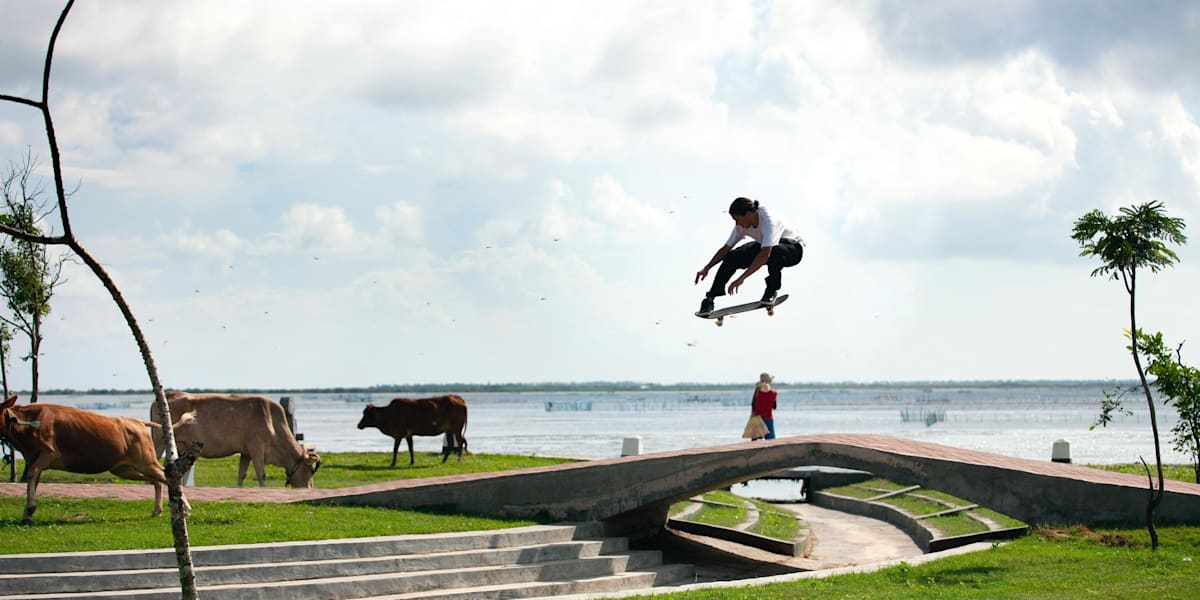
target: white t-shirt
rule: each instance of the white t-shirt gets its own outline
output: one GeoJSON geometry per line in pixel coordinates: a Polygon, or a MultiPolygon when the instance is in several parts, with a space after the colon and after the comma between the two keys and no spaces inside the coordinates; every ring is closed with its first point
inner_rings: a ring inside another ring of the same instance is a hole
{"type": "Polygon", "coordinates": [[[804,241],[796,231],[789,226],[781,216],[772,214],[766,207],[760,206],[757,210],[759,218],[759,226],[754,228],[744,228],[735,224],[726,245],[732,248],[741,240],[748,237],[757,242],[763,247],[772,247],[778,245],[781,239],[791,239],[804,246],[804,241]]]}

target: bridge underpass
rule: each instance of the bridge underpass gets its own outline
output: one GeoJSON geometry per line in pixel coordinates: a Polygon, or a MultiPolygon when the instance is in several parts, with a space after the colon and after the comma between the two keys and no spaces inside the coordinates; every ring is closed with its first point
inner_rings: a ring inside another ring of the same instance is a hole
{"type": "MultiPolygon", "coordinates": [[[[383,506],[575,521],[605,521],[612,533],[643,534],[655,532],[666,523],[669,505],[695,495],[798,466],[820,465],[862,470],[886,479],[942,491],[1029,523],[1106,525],[1135,527],[1144,525],[1148,483],[1144,477],[1106,472],[1076,465],[1016,458],[881,435],[855,434],[825,434],[785,438],[565,464],[504,473],[476,474],[393,482],[333,490],[312,490],[291,500],[341,504],[383,506]]],[[[1156,514],[1158,524],[1200,524],[1200,485],[1168,481],[1166,495],[1156,514]]]]}

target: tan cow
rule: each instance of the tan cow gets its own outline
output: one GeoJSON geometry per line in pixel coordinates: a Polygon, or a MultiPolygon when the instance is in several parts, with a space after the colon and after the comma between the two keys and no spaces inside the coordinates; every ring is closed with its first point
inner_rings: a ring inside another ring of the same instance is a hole
{"type": "MultiPolygon", "coordinates": [[[[238,486],[243,487],[249,464],[253,462],[259,486],[265,486],[265,464],[275,465],[285,469],[287,484],[299,488],[312,487],[313,476],[321,464],[318,453],[304,449],[296,440],[288,424],[283,407],[275,401],[259,396],[208,393],[200,394],[172,391],[167,396],[177,447],[188,447],[193,441],[201,444],[199,456],[205,458],[220,458],[240,453],[238,486]]],[[[154,435],[155,450],[161,455],[165,444],[160,432],[154,435]]],[[[151,419],[159,420],[157,406],[152,406],[151,419]]]]}
{"type": "MultiPolygon", "coordinates": [[[[36,509],[36,490],[42,473],[46,468],[77,473],[93,474],[108,471],[121,478],[153,482],[155,490],[155,500],[152,517],[162,514],[162,488],[167,480],[154,452],[154,445],[146,428],[159,428],[159,425],[125,417],[111,417],[73,407],[41,403],[16,407],[15,395],[0,404],[0,419],[3,435],[25,457],[27,468],[27,501],[22,523],[29,524],[36,509]]],[[[185,500],[184,512],[191,511],[185,500]]]]}

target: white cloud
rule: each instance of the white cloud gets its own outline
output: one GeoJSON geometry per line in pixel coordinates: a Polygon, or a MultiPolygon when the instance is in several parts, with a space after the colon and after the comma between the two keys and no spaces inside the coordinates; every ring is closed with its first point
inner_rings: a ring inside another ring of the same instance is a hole
{"type": "Polygon", "coordinates": [[[224,266],[232,263],[237,255],[249,249],[249,245],[233,232],[227,229],[221,229],[211,233],[193,232],[188,229],[174,231],[161,237],[161,243],[181,253],[224,266]]]}
{"type": "Polygon", "coordinates": [[[408,203],[397,202],[389,206],[376,207],[375,215],[380,227],[380,232],[384,239],[404,244],[414,244],[419,243],[424,239],[425,216],[422,208],[408,203]]]}
{"type": "MultiPolygon", "coordinates": [[[[61,38],[51,93],[68,185],[83,183],[71,204],[76,231],[154,322],[154,339],[171,342],[162,362],[193,385],[331,385],[447,377],[459,381],[651,377],[668,380],[740,379],[769,355],[802,356],[809,380],[1111,373],[1088,328],[1048,305],[1095,317],[1084,267],[1072,281],[1077,253],[1065,231],[1082,210],[1160,198],[1183,217],[1200,213],[1200,146],[1195,69],[1177,68],[1197,44],[1158,7],[1114,11],[1132,23],[1157,24],[1144,35],[1108,16],[1080,22],[1053,20],[1075,9],[1035,3],[1006,5],[807,2],[687,2],[351,3],[216,0],[196,5],[110,1],[78,4],[61,38]],[[768,345],[716,366],[683,342],[724,348],[730,335],[690,316],[700,295],[691,277],[728,233],[727,203],[738,194],[758,198],[793,218],[811,244],[804,262],[784,278],[795,304],[772,319],[746,319],[735,326],[768,345]],[[1024,330],[1051,331],[1044,354],[1030,361],[1024,330]],[[629,307],[631,297],[656,297],[652,306],[629,307]],[[328,347],[362,350],[330,356],[328,347]]],[[[109,328],[102,290],[72,270],[71,290],[63,289],[63,346],[80,347],[73,364],[58,365],[53,385],[108,385],[113,371],[101,340],[109,328]]],[[[37,89],[38,63],[54,11],[17,0],[0,75],[0,94],[37,89]]],[[[0,151],[15,155],[44,143],[37,123],[6,109],[0,117],[0,151]]],[[[1149,293],[1184,336],[1197,314],[1175,300],[1196,295],[1181,269],[1168,300],[1149,293]]]]}
{"type": "Polygon", "coordinates": [[[1177,155],[1185,171],[1195,183],[1197,192],[1200,192],[1200,125],[1197,124],[1195,115],[1187,111],[1177,98],[1173,98],[1164,102],[1159,112],[1161,116],[1161,134],[1177,155]]]}

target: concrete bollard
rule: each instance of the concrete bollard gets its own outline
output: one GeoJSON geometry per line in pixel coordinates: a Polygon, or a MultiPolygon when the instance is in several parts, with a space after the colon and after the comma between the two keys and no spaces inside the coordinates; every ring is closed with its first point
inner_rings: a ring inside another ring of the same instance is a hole
{"type": "Polygon", "coordinates": [[[296,405],[292,400],[290,396],[281,396],[280,403],[284,410],[287,423],[294,436],[297,441],[304,441],[304,434],[298,433],[295,418],[296,405]]]}
{"type": "Polygon", "coordinates": [[[643,450],[642,445],[642,440],[641,436],[624,437],[621,456],[634,456],[641,455],[643,450]]]}
{"type": "Polygon", "coordinates": [[[1066,463],[1069,464],[1072,462],[1070,454],[1070,445],[1068,441],[1061,439],[1054,441],[1052,448],[1052,462],[1066,463]]]}

